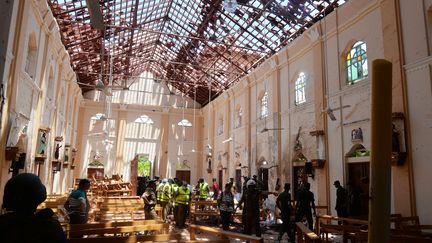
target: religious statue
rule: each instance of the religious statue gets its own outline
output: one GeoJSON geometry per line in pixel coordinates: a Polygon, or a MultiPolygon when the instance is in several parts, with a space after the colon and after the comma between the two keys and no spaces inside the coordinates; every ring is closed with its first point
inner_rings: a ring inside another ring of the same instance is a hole
{"type": "Polygon", "coordinates": [[[45,154],[46,148],[47,135],[45,131],[40,131],[41,133],[41,135],[39,139],[38,153],[38,154],[43,155],[45,154]]]}
{"type": "Polygon", "coordinates": [[[55,160],[58,160],[59,159],[60,149],[62,147],[58,142],[56,145],[54,156],[55,160]]]}

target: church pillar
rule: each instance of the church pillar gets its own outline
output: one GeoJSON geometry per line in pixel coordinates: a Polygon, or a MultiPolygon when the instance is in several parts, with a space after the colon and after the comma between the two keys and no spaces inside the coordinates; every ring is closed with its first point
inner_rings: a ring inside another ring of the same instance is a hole
{"type": "Polygon", "coordinates": [[[160,171],[156,171],[156,176],[159,172],[160,177],[161,177],[165,178],[169,176],[167,168],[168,162],[168,146],[169,126],[169,110],[165,111],[161,114],[161,123],[160,148],[160,153],[159,158],[160,158],[158,166],[160,171]]]}
{"type": "Polygon", "coordinates": [[[116,157],[111,174],[116,174],[120,175],[123,174],[124,166],[125,163],[124,158],[124,145],[126,128],[127,112],[125,109],[125,107],[121,107],[119,111],[118,112],[118,119],[117,117],[118,124],[116,127],[116,133],[117,137],[116,144],[116,157]]]}

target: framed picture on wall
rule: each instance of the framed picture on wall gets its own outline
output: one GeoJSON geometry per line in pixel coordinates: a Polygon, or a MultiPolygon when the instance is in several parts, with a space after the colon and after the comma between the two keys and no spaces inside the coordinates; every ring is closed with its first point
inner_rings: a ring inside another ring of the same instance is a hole
{"type": "Polygon", "coordinates": [[[47,128],[40,128],[38,131],[37,141],[36,152],[36,156],[34,157],[45,158],[47,157],[47,147],[49,135],[49,131],[51,131],[47,128]]]}

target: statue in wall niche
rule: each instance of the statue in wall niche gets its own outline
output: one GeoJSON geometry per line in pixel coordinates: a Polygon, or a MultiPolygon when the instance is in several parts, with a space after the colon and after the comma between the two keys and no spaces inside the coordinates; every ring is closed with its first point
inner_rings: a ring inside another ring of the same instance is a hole
{"type": "Polygon", "coordinates": [[[46,148],[47,135],[45,131],[41,131],[41,135],[39,140],[38,153],[38,154],[43,155],[45,154],[46,148]]]}
{"type": "Polygon", "coordinates": [[[58,142],[56,145],[54,156],[55,160],[58,160],[59,159],[60,149],[62,146],[62,144],[61,146],[58,142]]]}
{"type": "Polygon", "coordinates": [[[399,134],[400,134],[398,130],[397,129],[395,124],[392,124],[392,152],[394,152],[399,153],[400,151],[399,134]]]}
{"type": "Polygon", "coordinates": [[[301,152],[302,150],[302,145],[300,141],[301,127],[301,125],[298,130],[298,131],[295,142],[294,149],[295,152],[301,152]]]}

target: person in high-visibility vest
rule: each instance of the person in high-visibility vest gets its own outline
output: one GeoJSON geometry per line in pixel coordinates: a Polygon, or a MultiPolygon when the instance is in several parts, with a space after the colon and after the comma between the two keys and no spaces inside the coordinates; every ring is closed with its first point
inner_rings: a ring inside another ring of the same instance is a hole
{"type": "Polygon", "coordinates": [[[161,202],[161,197],[163,192],[163,188],[165,184],[165,180],[161,179],[160,180],[158,184],[157,183],[156,189],[157,203],[160,204],[161,202]]]}
{"type": "Polygon", "coordinates": [[[177,191],[175,194],[175,200],[176,208],[178,208],[174,211],[178,214],[175,216],[176,222],[176,224],[178,228],[184,228],[189,206],[188,206],[190,202],[192,193],[186,181],[181,182],[181,180],[178,184],[179,186],[177,191]]]}
{"type": "Polygon", "coordinates": [[[209,190],[209,186],[207,182],[205,182],[203,178],[201,178],[199,179],[198,188],[199,189],[198,196],[199,200],[206,200],[208,196],[209,190]]]}
{"type": "Polygon", "coordinates": [[[162,220],[166,221],[167,219],[168,212],[169,208],[169,203],[171,196],[171,189],[172,179],[165,183],[163,188],[160,200],[160,204],[163,209],[162,212],[162,220]]]}
{"type": "Polygon", "coordinates": [[[173,211],[174,220],[176,221],[177,213],[177,207],[175,198],[179,187],[181,186],[181,181],[180,181],[176,178],[174,178],[174,182],[171,186],[171,200],[173,211]]]}

